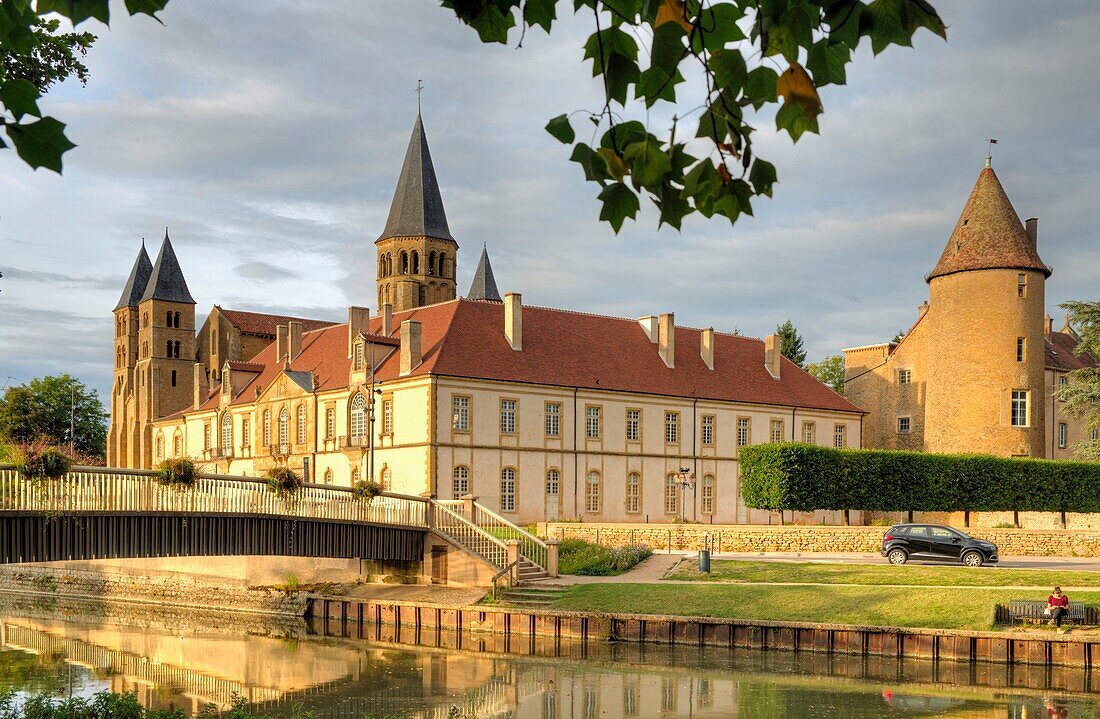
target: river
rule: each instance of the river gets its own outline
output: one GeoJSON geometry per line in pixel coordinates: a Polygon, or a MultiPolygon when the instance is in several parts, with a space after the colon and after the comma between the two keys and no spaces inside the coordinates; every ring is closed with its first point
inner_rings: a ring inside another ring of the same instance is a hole
{"type": "Polygon", "coordinates": [[[210,703],[224,709],[239,695],[256,712],[280,717],[311,710],[320,718],[407,717],[414,719],[597,719],[622,717],[784,719],[859,719],[865,717],[952,717],[978,719],[1100,719],[1100,680],[1080,670],[870,658],[746,650],[541,641],[513,643],[489,635],[379,631],[371,627],[318,625],[299,619],[129,604],[109,604],[0,594],[0,688],[14,688],[20,696],[45,691],[60,695],[89,696],[101,690],[133,691],[147,707],[177,706],[193,714],[210,703]]]}

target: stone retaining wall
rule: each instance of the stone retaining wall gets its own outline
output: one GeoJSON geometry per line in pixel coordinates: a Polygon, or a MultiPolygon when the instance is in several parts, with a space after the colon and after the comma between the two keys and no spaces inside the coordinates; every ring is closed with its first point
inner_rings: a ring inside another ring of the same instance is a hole
{"type": "MultiPolygon", "coordinates": [[[[573,523],[538,523],[539,535],[562,539],[576,538],[611,546],[644,544],[655,550],[698,550],[708,546],[713,552],[824,553],[853,552],[867,553],[879,551],[885,526],[799,526],[573,523]]],[[[1100,557],[1100,530],[1048,530],[981,528],[970,527],[970,535],[996,543],[1002,556],[1053,556],[1100,557]]]]}

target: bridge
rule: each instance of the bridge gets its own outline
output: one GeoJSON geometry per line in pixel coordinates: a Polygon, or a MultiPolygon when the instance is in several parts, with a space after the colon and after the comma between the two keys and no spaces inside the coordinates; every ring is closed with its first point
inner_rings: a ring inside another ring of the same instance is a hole
{"type": "Polygon", "coordinates": [[[255,555],[368,559],[386,561],[423,561],[426,538],[434,534],[505,575],[517,579],[553,573],[556,557],[547,544],[468,497],[461,500],[438,500],[386,492],[367,500],[349,488],[309,484],[285,498],[273,493],[262,479],[200,473],[191,487],[161,485],[153,471],[77,466],[60,479],[33,481],[23,478],[13,465],[0,465],[0,564],[80,560],[198,556],[255,555]]]}

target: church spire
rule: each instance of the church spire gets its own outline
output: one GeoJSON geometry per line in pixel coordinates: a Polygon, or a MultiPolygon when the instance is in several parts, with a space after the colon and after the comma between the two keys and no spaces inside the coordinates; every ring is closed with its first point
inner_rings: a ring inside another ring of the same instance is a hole
{"type": "Polygon", "coordinates": [[[395,237],[426,237],[454,241],[449,230],[442,200],[421,117],[418,111],[385,228],[377,240],[395,237]]]}
{"type": "Polygon", "coordinates": [[[483,249],[467,298],[471,300],[484,300],[502,302],[495,280],[486,247],[483,244],[483,249]]]}
{"type": "Polygon", "coordinates": [[[125,307],[136,307],[144,294],[153,269],[152,263],[146,250],[143,239],[141,248],[138,254],[118,303],[114,309],[116,311],[125,307]]]}
{"type": "Polygon", "coordinates": [[[141,298],[141,302],[152,299],[166,301],[192,304],[196,304],[189,292],[187,285],[175,254],[166,228],[164,239],[144,292],[141,298]]]}

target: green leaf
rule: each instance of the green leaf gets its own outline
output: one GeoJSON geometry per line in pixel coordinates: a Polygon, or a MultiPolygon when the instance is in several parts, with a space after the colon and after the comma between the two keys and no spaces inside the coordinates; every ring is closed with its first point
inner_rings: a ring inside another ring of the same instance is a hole
{"type": "Polygon", "coordinates": [[[651,67],[640,74],[636,87],[635,94],[637,98],[644,98],[647,108],[652,107],[658,99],[674,103],[676,99],[676,86],[685,80],[677,69],[674,76],[670,77],[659,67],[651,67]]]}
{"type": "Polygon", "coordinates": [[[776,183],[777,179],[776,171],[774,165],[766,161],[757,158],[754,162],[749,174],[749,180],[753,187],[756,194],[761,195],[772,196],[772,187],[776,183]]]}
{"type": "Polygon", "coordinates": [[[924,27],[946,40],[946,26],[934,8],[924,0],[906,0],[901,11],[903,26],[912,36],[920,27],[924,27]]]}
{"type": "Polygon", "coordinates": [[[638,120],[621,123],[615,126],[613,130],[609,129],[601,138],[601,147],[613,149],[623,148],[630,144],[637,142],[647,137],[645,126],[638,120]]]}
{"type": "Polygon", "coordinates": [[[811,117],[803,105],[795,102],[784,102],[776,114],[776,121],[777,129],[786,130],[791,137],[792,141],[796,142],[805,132],[809,131],[814,133],[818,133],[818,123],[816,117],[811,117]]]}
{"type": "Polygon", "coordinates": [[[125,5],[130,15],[145,14],[156,19],[156,13],[164,9],[167,4],[168,0],[125,0],[125,5]]]}
{"type": "Polygon", "coordinates": [[[601,4],[612,12],[612,17],[617,21],[626,21],[631,22],[635,21],[637,16],[641,9],[642,4],[641,0],[601,0],[601,4]]]}
{"type": "Polygon", "coordinates": [[[507,12],[501,10],[496,4],[485,4],[469,21],[470,26],[477,31],[482,42],[487,43],[495,42],[503,44],[507,42],[508,31],[515,25],[515,19],[509,8],[507,12]]]}
{"type": "Polygon", "coordinates": [[[906,30],[902,15],[902,8],[905,0],[874,0],[867,7],[861,18],[861,26],[871,38],[873,52],[877,55],[892,44],[904,46],[911,46],[911,33],[906,30]]]}
{"type": "Polygon", "coordinates": [[[580,164],[585,174],[585,179],[603,184],[611,178],[605,162],[590,146],[583,143],[579,143],[574,146],[570,161],[580,164]]]}
{"type": "Polygon", "coordinates": [[[525,0],[523,7],[523,14],[524,22],[529,26],[537,26],[541,27],[549,34],[551,30],[552,23],[556,18],[556,0],[525,0]]]}
{"type": "Polygon", "coordinates": [[[681,196],[680,192],[669,183],[665,182],[661,186],[654,201],[660,212],[659,225],[667,224],[680,231],[682,219],[693,211],[691,205],[681,196]]]}
{"type": "Polygon", "coordinates": [[[741,52],[735,48],[731,50],[717,50],[712,53],[708,65],[714,75],[715,80],[721,89],[727,89],[732,90],[734,94],[738,93],[744,85],[747,77],[747,70],[744,58],[741,52]]]}
{"type": "Polygon", "coordinates": [[[662,150],[661,143],[655,138],[651,137],[627,146],[624,151],[624,159],[629,165],[631,169],[631,174],[636,187],[644,187],[652,191],[656,189],[671,170],[671,161],[668,155],[662,150]]]}
{"type": "Polygon", "coordinates": [[[822,39],[812,45],[809,49],[807,59],[806,68],[812,75],[815,83],[818,87],[830,84],[846,85],[846,65],[850,60],[850,49],[843,44],[822,39]]]}
{"type": "Polygon", "coordinates": [[[563,114],[550,120],[546,126],[546,131],[551,134],[554,138],[565,144],[572,144],[575,139],[575,133],[569,122],[567,115],[563,114]]]}
{"type": "Polygon", "coordinates": [[[829,5],[825,12],[825,22],[829,27],[828,40],[836,42],[840,42],[846,45],[852,50],[857,49],[861,36],[860,28],[861,22],[861,17],[864,7],[862,0],[845,0],[829,5]]]}
{"type": "Polygon", "coordinates": [[[606,187],[598,197],[603,203],[599,219],[610,223],[613,229],[617,235],[626,217],[634,219],[641,206],[637,196],[625,183],[617,182],[606,187]]]}
{"type": "Polygon", "coordinates": [[[714,194],[722,184],[721,179],[713,163],[708,159],[703,159],[684,177],[684,189],[682,193],[683,197],[693,197],[698,205],[704,197],[714,194]]]}
{"type": "Polygon", "coordinates": [[[28,114],[40,117],[41,113],[36,102],[41,94],[32,82],[22,79],[12,79],[0,83],[0,101],[17,120],[28,114]]]}
{"type": "Polygon", "coordinates": [[[622,105],[626,105],[628,85],[638,82],[640,72],[637,63],[638,46],[633,37],[615,26],[592,34],[586,44],[585,59],[593,60],[593,78],[604,74],[607,97],[622,105]]]}
{"type": "Polygon", "coordinates": [[[743,16],[743,9],[736,4],[723,2],[707,8],[703,11],[698,31],[692,36],[692,47],[697,52],[701,48],[711,52],[717,51],[729,43],[738,42],[746,39],[744,33],[738,23],[743,16]]]}
{"type": "Polygon", "coordinates": [[[745,96],[753,105],[755,109],[760,109],[764,104],[776,102],[777,98],[777,90],[778,75],[771,67],[761,66],[749,71],[745,83],[745,96]]]}
{"type": "Polygon", "coordinates": [[[684,42],[685,32],[679,24],[670,22],[662,24],[654,30],[651,53],[651,67],[660,69],[669,77],[676,71],[681,60],[685,56],[687,48],[684,42]]]}
{"type": "Polygon", "coordinates": [[[16,55],[27,55],[34,51],[38,43],[37,38],[32,29],[38,18],[34,11],[28,7],[20,8],[4,2],[0,2],[0,54],[9,52],[16,55]]]}
{"type": "Polygon", "coordinates": [[[627,101],[629,85],[638,83],[640,76],[640,71],[636,62],[620,54],[616,53],[611,55],[605,74],[608,99],[613,100],[625,107],[627,101]]]}
{"type": "Polygon", "coordinates": [[[109,24],[110,13],[108,0],[37,0],[36,10],[39,15],[45,15],[51,13],[56,13],[71,20],[74,26],[78,25],[88,19],[93,18],[105,24],[109,24]]]}
{"type": "Polygon", "coordinates": [[[29,124],[6,124],[5,128],[20,157],[33,168],[44,167],[60,174],[62,170],[62,155],[75,146],[64,134],[65,125],[52,117],[48,116],[29,124]]]}

